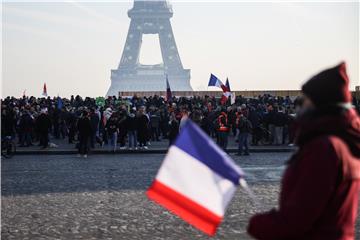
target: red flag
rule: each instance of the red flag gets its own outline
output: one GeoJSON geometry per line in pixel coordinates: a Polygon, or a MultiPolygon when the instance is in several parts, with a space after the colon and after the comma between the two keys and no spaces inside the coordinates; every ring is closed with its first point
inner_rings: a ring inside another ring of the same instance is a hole
{"type": "Polygon", "coordinates": [[[47,97],[48,95],[47,94],[47,90],[46,83],[44,83],[43,87],[43,91],[42,95],[47,97]]]}

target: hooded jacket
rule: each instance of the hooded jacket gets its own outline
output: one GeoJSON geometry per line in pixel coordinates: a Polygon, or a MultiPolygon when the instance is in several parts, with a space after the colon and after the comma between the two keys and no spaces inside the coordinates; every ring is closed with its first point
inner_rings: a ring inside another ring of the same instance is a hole
{"type": "Polygon", "coordinates": [[[248,228],[248,233],[258,239],[290,239],[294,240],[299,239],[354,240],[355,225],[358,209],[360,186],[360,118],[354,110],[350,109],[340,114],[326,114],[317,112],[310,117],[301,121],[296,139],[300,149],[294,154],[289,163],[283,177],[279,202],[279,209],[274,209],[268,212],[256,215],[251,218],[248,228]]]}

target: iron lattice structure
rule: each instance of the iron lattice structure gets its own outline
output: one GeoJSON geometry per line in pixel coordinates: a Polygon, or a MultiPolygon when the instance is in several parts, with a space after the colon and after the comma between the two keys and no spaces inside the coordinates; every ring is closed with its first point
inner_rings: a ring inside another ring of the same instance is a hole
{"type": "Polygon", "coordinates": [[[172,6],[166,1],[148,1],[144,0],[140,1],[135,0],[133,8],[128,11],[128,15],[131,20],[126,41],[120,62],[117,69],[111,71],[111,85],[106,95],[116,95],[121,91],[163,91],[166,87],[166,74],[172,90],[181,91],[191,91],[190,80],[190,69],[184,69],[179,55],[171,25],[170,19],[173,15],[172,6]],[[163,63],[154,65],[144,65],[139,63],[139,58],[142,42],[142,36],[145,34],[158,34],[163,63]]]}

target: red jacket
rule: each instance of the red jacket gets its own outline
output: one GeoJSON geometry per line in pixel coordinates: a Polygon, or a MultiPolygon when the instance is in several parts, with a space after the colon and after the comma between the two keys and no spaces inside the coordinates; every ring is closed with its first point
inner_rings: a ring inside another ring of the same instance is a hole
{"type": "Polygon", "coordinates": [[[360,121],[355,111],[350,110],[344,115],[315,118],[302,124],[297,138],[299,150],[291,159],[283,177],[279,202],[279,209],[256,215],[251,218],[248,228],[248,233],[258,239],[274,239],[278,240],[285,239],[301,239],[347,240],[354,239],[355,224],[357,215],[360,189],[360,121]]]}

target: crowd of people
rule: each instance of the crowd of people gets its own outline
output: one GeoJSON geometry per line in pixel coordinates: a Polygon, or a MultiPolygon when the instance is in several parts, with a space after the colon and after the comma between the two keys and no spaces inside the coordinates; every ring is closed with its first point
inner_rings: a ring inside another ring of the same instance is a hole
{"type": "MultiPolygon", "coordinates": [[[[17,141],[20,147],[25,147],[37,144],[43,148],[49,148],[50,138],[61,139],[67,139],[68,144],[75,144],[82,156],[86,157],[90,149],[97,146],[106,147],[111,151],[122,149],[136,150],[141,149],[147,149],[152,142],[167,139],[170,145],[175,139],[185,121],[190,119],[200,126],[208,135],[214,138],[219,146],[226,150],[228,143],[229,136],[233,136],[238,144],[238,155],[249,155],[248,145],[274,145],[293,144],[295,123],[294,121],[298,108],[301,104],[301,98],[277,97],[266,94],[253,98],[236,97],[235,104],[221,104],[219,99],[207,96],[203,97],[174,97],[168,101],[159,96],[143,97],[134,96],[130,98],[115,97],[109,97],[100,103],[93,98],[76,96],[69,99],[57,97],[38,98],[25,96],[21,98],[8,97],[1,100],[1,137],[10,136],[17,141]]],[[[353,97],[353,104],[359,112],[360,100],[353,97]]]]}

